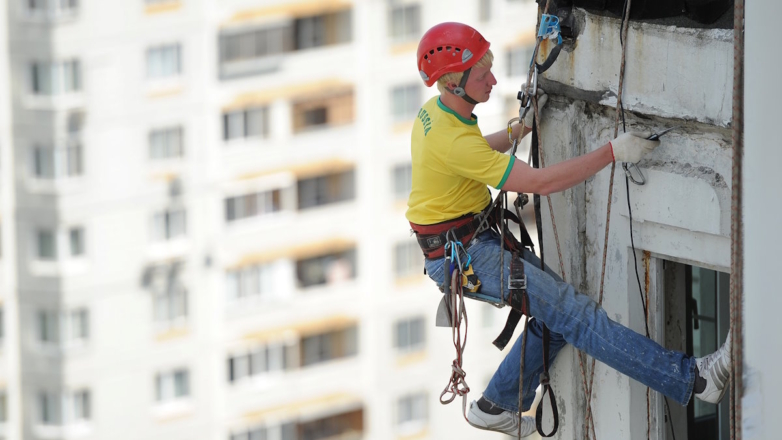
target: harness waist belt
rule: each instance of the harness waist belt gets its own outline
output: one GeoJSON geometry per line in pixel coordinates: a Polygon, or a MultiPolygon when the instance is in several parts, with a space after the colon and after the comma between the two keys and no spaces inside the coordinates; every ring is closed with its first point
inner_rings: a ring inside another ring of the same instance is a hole
{"type": "Polygon", "coordinates": [[[423,252],[425,257],[429,259],[435,259],[443,257],[444,253],[444,247],[448,240],[446,235],[452,228],[456,239],[466,246],[475,234],[480,222],[480,214],[469,214],[456,219],[431,225],[420,225],[410,222],[411,227],[423,252]]]}

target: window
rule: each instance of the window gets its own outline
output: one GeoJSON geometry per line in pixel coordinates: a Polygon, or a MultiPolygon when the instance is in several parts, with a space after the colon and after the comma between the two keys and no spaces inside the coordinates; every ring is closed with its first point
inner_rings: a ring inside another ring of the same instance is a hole
{"type": "Polygon", "coordinates": [[[400,351],[411,351],[423,349],[425,342],[424,317],[416,317],[397,321],[395,325],[394,340],[394,347],[400,351]]]}
{"type": "Polygon", "coordinates": [[[346,438],[362,438],[361,434],[363,430],[363,409],[356,410],[328,416],[314,420],[298,423],[297,429],[300,434],[300,440],[320,440],[346,438]]]}
{"type": "Polygon", "coordinates": [[[39,422],[44,425],[66,425],[72,423],[89,421],[91,418],[91,395],[89,390],[83,389],[70,392],[61,393],[49,392],[41,392],[38,396],[38,410],[39,422]]]}
{"type": "Polygon", "coordinates": [[[295,50],[301,50],[326,46],[349,42],[352,37],[352,12],[349,8],[341,11],[313,16],[302,17],[295,20],[293,25],[294,45],[295,50]]]}
{"type": "Polygon", "coordinates": [[[288,27],[271,27],[269,28],[257,29],[246,31],[239,33],[229,34],[220,36],[221,58],[221,62],[225,63],[248,60],[276,54],[282,53],[289,47],[290,31],[288,27]]]}
{"type": "Polygon", "coordinates": [[[392,107],[391,111],[393,119],[398,121],[403,120],[414,119],[418,113],[421,103],[421,87],[417,83],[393,87],[391,94],[392,107]]]}
{"type": "Polygon", "coordinates": [[[337,91],[328,95],[315,98],[309,98],[293,103],[293,129],[294,133],[300,133],[320,128],[335,127],[352,123],[354,118],[354,97],[352,89],[345,91],[337,91]]]}
{"type": "Polygon", "coordinates": [[[416,241],[406,240],[395,245],[394,254],[394,272],[396,277],[400,278],[423,274],[424,258],[421,249],[416,241]]]}
{"type": "Polygon", "coordinates": [[[299,180],[297,183],[298,201],[298,208],[301,210],[355,199],[355,175],[354,170],[351,170],[299,180]]]}
{"type": "MultiPolygon", "coordinates": [[[[683,351],[696,357],[701,357],[716,351],[725,340],[730,326],[729,305],[730,274],[704,268],[669,261],[665,261],[664,297],[665,305],[665,315],[664,320],[666,345],[670,348],[683,351]]],[[[718,404],[711,404],[693,398],[687,407],[671,406],[673,428],[676,432],[675,437],[693,440],[729,440],[729,399],[725,398],[718,404]]],[[[666,428],[666,439],[673,439],[670,429],[666,428]]]]}
{"type": "Polygon", "coordinates": [[[302,337],[300,351],[301,366],[306,367],[312,365],[346,357],[355,356],[357,353],[357,338],[358,328],[354,325],[349,327],[318,334],[302,337]]]}
{"type": "Polygon", "coordinates": [[[7,396],[7,394],[5,390],[0,391],[0,392],[0,424],[5,424],[8,420],[7,396]]]}
{"type": "Polygon", "coordinates": [[[394,199],[407,201],[412,187],[412,165],[408,163],[406,164],[402,164],[394,166],[392,173],[394,199]]]}
{"type": "Polygon", "coordinates": [[[184,208],[170,208],[154,214],[153,219],[153,241],[166,241],[181,237],[186,234],[186,212],[184,208]]]}
{"type": "Polygon", "coordinates": [[[169,327],[183,324],[186,320],[188,315],[188,292],[181,284],[175,282],[163,291],[154,294],[154,315],[156,323],[160,326],[165,327],[169,327]]]}
{"type": "Polygon", "coordinates": [[[83,343],[89,339],[89,311],[85,308],[78,308],[67,312],[51,311],[47,311],[43,310],[38,312],[38,339],[42,344],[53,345],[70,345],[76,343],[83,343]]]}
{"type": "Polygon", "coordinates": [[[347,250],[303,259],[296,262],[296,270],[298,286],[304,288],[321,285],[333,284],[355,278],[356,274],[356,254],[355,247],[347,250]]]}
{"type": "Polygon", "coordinates": [[[79,1],[77,0],[27,0],[28,10],[32,16],[55,17],[64,15],[73,14],[78,11],[79,1]]]}
{"type": "Polygon", "coordinates": [[[81,80],[81,68],[79,60],[74,59],[51,62],[34,62],[31,67],[32,83],[32,90],[35,95],[59,95],[81,91],[82,87],[81,80]]]}
{"type": "Polygon", "coordinates": [[[37,237],[37,259],[42,260],[54,260],[57,258],[56,235],[54,231],[50,230],[42,230],[37,231],[36,239],[37,237]]]}
{"type": "Polygon", "coordinates": [[[238,354],[228,357],[228,382],[233,383],[248,377],[252,377],[274,372],[279,372],[291,369],[295,366],[291,360],[293,354],[294,348],[283,343],[270,343],[256,348],[246,353],[238,354]]]}
{"type": "Polygon", "coordinates": [[[156,398],[157,402],[166,402],[186,398],[190,395],[189,378],[189,373],[187,369],[179,369],[168,372],[157,374],[155,382],[156,390],[156,398]]]}
{"type": "Polygon", "coordinates": [[[81,227],[70,228],[69,233],[70,255],[73,257],[81,256],[85,254],[84,235],[84,229],[81,227]]]}
{"type": "Polygon", "coordinates": [[[417,39],[420,35],[420,14],[420,5],[416,4],[402,5],[392,7],[390,13],[390,19],[389,34],[392,39],[396,41],[405,41],[417,39]]]}
{"type": "Polygon", "coordinates": [[[491,15],[492,7],[491,0],[479,0],[479,21],[485,22],[491,20],[491,15]]]}
{"type": "Polygon", "coordinates": [[[236,270],[227,271],[226,274],[228,301],[233,301],[251,298],[265,298],[272,295],[273,289],[274,266],[270,264],[261,264],[244,267],[236,270]]]}
{"type": "Polygon", "coordinates": [[[151,79],[171,77],[180,75],[181,71],[181,49],[180,44],[169,44],[148,48],[146,56],[147,58],[147,77],[151,79]]]}
{"type": "Polygon", "coordinates": [[[170,127],[152,130],[149,134],[149,138],[150,158],[154,160],[174,158],[179,158],[184,155],[183,148],[183,131],[181,126],[170,127]]]}
{"type": "Polygon", "coordinates": [[[407,424],[424,422],[428,419],[427,402],[427,398],[426,393],[416,393],[418,394],[407,395],[398,399],[397,404],[397,426],[401,427],[407,424]]]}
{"type": "Polygon", "coordinates": [[[38,401],[39,411],[39,421],[45,425],[56,425],[61,423],[60,404],[59,398],[52,393],[40,393],[38,401]]]}
{"type": "Polygon", "coordinates": [[[45,180],[70,178],[83,175],[82,158],[82,147],[80,143],[73,141],[63,146],[55,147],[33,147],[33,175],[38,179],[47,179],[45,180]]]}
{"type": "Polygon", "coordinates": [[[511,77],[520,76],[526,76],[529,72],[531,59],[534,51],[534,47],[522,47],[518,48],[510,49],[506,52],[507,62],[507,76],[511,77]]]}
{"type": "Polygon", "coordinates": [[[269,439],[290,440],[316,440],[339,439],[355,439],[362,438],[364,417],[363,409],[359,408],[325,416],[314,420],[298,421],[288,421],[266,425],[253,426],[232,432],[228,440],[265,440],[269,439]]]}
{"type": "Polygon", "coordinates": [[[225,218],[228,223],[247,218],[260,216],[271,213],[280,211],[281,207],[281,191],[277,189],[272,190],[231,197],[225,199],[225,218]]]}
{"type": "Polygon", "coordinates": [[[269,112],[267,107],[254,107],[252,108],[242,109],[229,112],[223,114],[223,139],[227,141],[235,139],[248,138],[266,138],[269,134],[269,112]]]}

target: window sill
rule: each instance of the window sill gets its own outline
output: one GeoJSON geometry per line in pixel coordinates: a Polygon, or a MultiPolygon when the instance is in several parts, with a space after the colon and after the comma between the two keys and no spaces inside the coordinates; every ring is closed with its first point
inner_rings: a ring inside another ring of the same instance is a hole
{"type": "Polygon", "coordinates": [[[284,59],[284,54],[267,56],[260,58],[238,61],[224,62],[219,65],[219,70],[220,80],[226,80],[237,79],[250,76],[267,74],[276,72],[280,70],[284,59]]]}
{"type": "Polygon", "coordinates": [[[147,258],[152,261],[161,261],[184,257],[190,250],[190,244],[185,236],[182,236],[165,241],[154,242],[149,245],[147,249],[147,258]]]}
{"type": "Polygon", "coordinates": [[[32,276],[49,277],[72,276],[87,273],[89,269],[89,264],[86,258],[82,257],[81,258],[71,259],[63,261],[51,260],[53,261],[39,260],[31,261],[29,269],[32,276]]]}
{"type": "Polygon", "coordinates": [[[181,73],[179,74],[168,77],[150,78],[147,79],[148,83],[146,86],[147,97],[151,99],[164,98],[179,95],[183,93],[185,89],[185,82],[181,73]]]}
{"type": "Polygon", "coordinates": [[[42,110],[63,111],[76,108],[81,108],[85,107],[86,101],[84,94],[80,92],[55,95],[38,95],[30,93],[23,100],[23,105],[30,110],[42,110]]]}
{"type": "Polygon", "coordinates": [[[38,349],[43,355],[51,357],[62,357],[66,355],[71,356],[82,354],[88,351],[89,346],[87,340],[78,340],[80,341],[75,341],[64,344],[56,343],[49,343],[41,341],[38,341],[38,349]]]}
{"type": "Polygon", "coordinates": [[[151,411],[153,417],[157,422],[162,423],[170,422],[176,420],[187,417],[192,415],[194,411],[194,405],[192,401],[189,397],[185,397],[165,402],[160,402],[155,404],[151,411]]]}
{"type": "Polygon", "coordinates": [[[160,327],[156,328],[155,340],[158,342],[163,342],[187,337],[190,333],[190,330],[187,324],[186,318],[182,320],[175,320],[174,322],[163,325],[159,323],[155,324],[160,327]]]}
{"type": "Polygon", "coordinates": [[[236,150],[255,148],[262,146],[266,143],[265,140],[269,138],[261,135],[255,136],[236,138],[225,140],[224,138],[223,143],[224,147],[232,152],[236,150]]]}
{"type": "Polygon", "coordinates": [[[396,368],[404,368],[416,364],[423,362],[427,359],[427,353],[424,345],[417,348],[409,350],[405,350],[404,352],[398,352],[396,359],[396,368]]]}
{"type": "Polygon", "coordinates": [[[48,425],[38,424],[33,427],[33,431],[36,437],[43,439],[72,439],[84,437],[90,435],[93,430],[91,423],[88,421],[80,421],[65,425],[48,425]]]}
{"type": "Polygon", "coordinates": [[[415,420],[413,421],[409,421],[399,424],[397,428],[398,440],[421,440],[430,438],[427,426],[427,420],[415,420]]]}
{"type": "Polygon", "coordinates": [[[20,21],[30,24],[37,24],[56,25],[70,23],[77,21],[79,18],[79,11],[51,12],[36,12],[28,10],[21,14],[20,21]]]}
{"type": "Polygon", "coordinates": [[[84,190],[87,184],[84,176],[82,176],[47,179],[43,179],[35,177],[29,177],[27,181],[27,188],[30,193],[41,194],[50,194],[63,195],[75,193],[84,190]]]}

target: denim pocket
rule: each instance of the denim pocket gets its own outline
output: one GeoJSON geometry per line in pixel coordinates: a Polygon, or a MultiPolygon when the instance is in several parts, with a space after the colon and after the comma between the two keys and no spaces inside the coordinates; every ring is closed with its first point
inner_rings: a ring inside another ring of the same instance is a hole
{"type": "Polygon", "coordinates": [[[441,259],[429,260],[430,259],[425,260],[425,267],[428,275],[430,279],[431,279],[439,285],[443,282],[444,258],[439,258],[441,259]]]}

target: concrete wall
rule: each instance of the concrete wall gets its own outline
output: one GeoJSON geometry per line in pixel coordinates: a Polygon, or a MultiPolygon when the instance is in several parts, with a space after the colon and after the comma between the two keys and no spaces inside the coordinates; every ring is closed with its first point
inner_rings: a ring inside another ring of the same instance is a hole
{"type": "MultiPolygon", "coordinates": [[[[628,39],[624,97],[627,130],[658,130],[674,126],[682,127],[662,138],[661,146],[639,164],[648,182],[643,186],[629,185],[633,222],[629,221],[624,175],[621,166],[617,166],[613,189],[603,305],[610,317],[644,334],[643,314],[635,277],[630,239],[632,226],[642,279],[648,279],[652,338],[663,341],[663,259],[730,272],[730,226],[731,144],[732,31],[696,29],[631,22],[628,39]]],[[[602,146],[613,138],[620,61],[619,20],[576,10],[577,40],[566,47],[541,84],[553,97],[543,117],[543,148],[547,164],[555,163],[602,146]]],[[[600,284],[610,173],[610,166],[576,188],[551,196],[564,255],[567,279],[597,300],[600,284]]],[[[597,362],[592,404],[598,438],[646,439],[646,387],[597,362]]],[[[559,438],[583,437],[585,401],[577,354],[569,347],[556,360],[556,384],[564,412],[559,438]]],[[[547,208],[543,207],[548,265],[559,267],[547,208]]],[[[652,395],[652,438],[663,438],[662,400],[652,395]]],[[[545,55],[550,50],[545,43],[542,50],[545,55]]]]}

